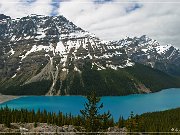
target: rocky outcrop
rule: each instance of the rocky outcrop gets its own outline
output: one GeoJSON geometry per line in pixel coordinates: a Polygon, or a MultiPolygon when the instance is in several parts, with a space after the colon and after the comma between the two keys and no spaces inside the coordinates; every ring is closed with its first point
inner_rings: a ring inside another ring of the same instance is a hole
{"type": "MultiPolygon", "coordinates": [[[[78,126],[69,125],[59,126],[54,125],[45,123],[37,123],[37,127],[34,127],[34,123],[11,123],[11,128],[8,128],[2,124],[0,124],[0,131],[2,132],[17,133],[26,134],[30,133],[45,134],[59,134],[63,135],[63,134],[67,135],[86,134],[86,129],[84,127],[78,126]]],[[[125,127],[123,128],[119,128],[115,126],[116,127],[110,127],[106,130],[108,131],[99,131],[100,133],[104,133],[109,135],[113,134],[117,135],[126,134],[127,130],[128,131],[125,127]]]]}
{"type": "Polygon", "coordinates": [[[169,74],[176,75],[180,75],[179,69],[180,65],[180,50],[170,45],[164,45],[164,46],[159,44],[158,41],[154,40],[150,38],[145,35],[142,35],[144,36],[131,38],[128,37],[124,39],[117,41],[111,43],[116,44],[123,47],[127,53],[128,56],[132,61],[146,65],[164,72],[169,74]]]}

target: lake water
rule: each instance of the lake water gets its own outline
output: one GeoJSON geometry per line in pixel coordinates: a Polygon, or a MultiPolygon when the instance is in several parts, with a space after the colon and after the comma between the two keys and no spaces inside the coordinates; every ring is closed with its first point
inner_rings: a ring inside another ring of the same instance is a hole
{"type": "MultiPolygon", "coordinates": [[[[124,117],[124,118],[128,118],[129,115],[132,110],[135,114],[141,114],[147,112],[160,111],[175,108],[180,107],[180,88],[173,88],[171,89],[167,89],[156,93],[146,94],[139,94],[124,96],[108,96],[100,98],[102,103],[103,101],[104,107],[102,111],[103,112],[109,110],[116,121],[118,119],[120,115],[124,117]]],[[[21,109],[19,108],[35,109],[33,110],[41,109],[41,110],[45,109],[50,112],[57,112],[61,111],[65,113],[70,113],[70,112],[74,115],[80,114],[80,110],[84,108],[84,104],[86,100],[84,97],[80,96],[29,96],[27,97],[23,97],[0,104],[2,107],[7,105],[7,107],[21,109]]]]}

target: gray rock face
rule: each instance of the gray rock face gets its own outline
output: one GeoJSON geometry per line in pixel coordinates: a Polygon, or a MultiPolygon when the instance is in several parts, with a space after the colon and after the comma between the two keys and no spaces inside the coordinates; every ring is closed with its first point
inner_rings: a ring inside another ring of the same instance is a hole
{"type": "Polygon", "coordinates": [[[138,38],[137,37],[133,38],[127,38],[119,41],[113,42],[113,44],[117,44],[121,46],[126,51],[128,56],[132,61],[146,65],[150,66],[151,67],[165,72],[169,74],[178,75],[180,75],[179,69],[180,65],[180,50],[170,45],[166,45],[164,46],[160,45],[157,41],[149,38],[145,35],[142,36],[138,38]]]}
{"type": "Polygon", "coordinates": [[[114,47],[110,44],[101,40],[94,35],[88,32],[83,30],[72,23],[62,16],[51,17],[47,16],[29,16],[13,20],[9,17],[1,16],[1,22],[0,27],[3,31],[0,31],[0,52],[0,80],[3,87],[6,87],[8,82],[8,85],[13,85],[14,80],[16,80],[16,85],[22,85],[40,81],[45,80],[51,80],[52,84],[49,90],[48,95],[57,94],[61,91],[55,91],[54,89],[57,79],[61,78],[62,81],[66,76],[70,70],[74,70],[80,72],[83,68],[87,61],[91,62],[92,66],[96,66],[98,70],[104,69],[107,67],[113,68],[115,69],[133,65],[128,58],[124,50],[118,47],[114,47]]]}
{"type": "MultiPolygon", "coordinates": [[[[76,134],[76,132],[82,132],[77,130],[76,130],[75,126],[71,125],[68,125],[60,126],[44,123],[37,123],[37,127],[34,127],[34,123],[11,123],[12,127],[13,128],[8,128],[2,124],[0,124],[0,131],[4,132],[8,132],[24,134],[31,134],[37,132],[35,133],[42,134],[63,134],[61,135],[66,134],[64,135],[76,134]]],[[[79,128],[84,128],[82,127],[81,127],[79,128]]]]}
{"type": "MultiPolygon", "coordinates": [[[[160,46],[158,42],[149,38],[146,36],[123,39],[119,41],[105,41],[101,40],[93,34],[90,33],[78,27],[64,17],[62,16],[47,16],[35,15],[14,19],[4,15],[0,15],[0,84],[3,89],[6,88],[17,85],[22,86],[46,80],[51,80],[51,85],[46,95],[58,95],[62,93],[61,88],[62,84],[58,90],[55,89],[58,80],[60,79],[60,85],[63,81],[69,75],[70,71],[75,71],[80,73],[87,64],[87,63],[91,63],[91,68],[97,68],[97,70],[101,70],[109,68],[116,70],[119,68],[124,68],[129,66],[133,66],[135,62],[151,66],[149,67],[155,68],[170,74],[180,74],[180,51],[172,46],[160,46]]],[[[65,95],[68,91],[64,91],[65,95]]]]}

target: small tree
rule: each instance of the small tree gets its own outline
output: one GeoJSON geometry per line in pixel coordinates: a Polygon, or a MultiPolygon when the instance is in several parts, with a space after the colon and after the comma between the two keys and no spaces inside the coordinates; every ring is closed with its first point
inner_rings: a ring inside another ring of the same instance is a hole
{"type": "Polygon", "coordinates": [[[131,113],[126,123],[126,126],[129,131],[129,132],[133,132],[134,130],[135,125],[134,118],[134,114],[131,110],[131,113]]]}
{"type": "Polygon", "coordinates": [[[11,126],[10,117],[9,113],[6,117],[6,120],[4,124],[5,124],[5,127],[6,125],[9,129],[11,126]]]}
{"type": "Polygon", "coordinates": [[[121,128],[125,127],[125,121],[123,117],[124,116],[121,116],[118,121],[118,127],[121,128]]]}
{"type": "Polygon", "coordinates": [[[144,122],[142,117],[141,119],[138,115],[134,115],[134,114],[135,113],[131,112],[130,116],[126,122],[126,126],[129,131],[132,132],[143,132],[144,130],[144,122]]]}
{"type": "Polygon", "coordinates": [[[107,127],[103,124],[107,123],[107,122],[111,116],[110,112],[102,114],[99,113],[99,110],[103,108],[103,103],[99,104],[100,100],[100,97],[97,97],[95,92],[92,92],[90,96],[87,96],[88,103],[87,101],[84,106],[85,108],[84,110],[80,110],[80,111],[83,116],[85,120],[85,127],[87,131],[92,132],[96,132],[102,129],[104,128],[102,127],[107,127]],[[106,123],[103,123],[104,122],[106,123]]]}
{"type": "Polygon", "coordinates": [[[10,110],[6,105],[5,110],[5,115],[4,113],[5,118],[4,122],[5,126],[7,126],[9,129],[11,125],[11,121],[10,116],[11,118],[10,111],[10,110]]]}
{"type": "Polygon", "coordinates": [[[37,126],[37,122],[35,120],[34,124],[34,128],[38,127],[37,126]]]}

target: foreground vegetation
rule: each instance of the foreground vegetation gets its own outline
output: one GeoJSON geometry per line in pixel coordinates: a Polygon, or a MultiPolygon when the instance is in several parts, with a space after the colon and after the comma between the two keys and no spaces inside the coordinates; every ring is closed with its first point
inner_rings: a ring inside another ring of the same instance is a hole
{"type": "Polygon", "coordinates": [[[134,132],[169,132],[173,131],[171,132],[176,131],[176,132],[180,131],[180,108],[176,108],[178,109],[173,109],[165,111],[155,112],[149,113],[145,113],[139,116],[140,115],[134,115],[132,112],[130,116],[127,120],[124,120],[121,116],[118,122],[118,126],[121,127],[126,127],[129,131],[134,132]]]}
{"type": "Polygon", "coordinates": [[[6,107],[0,109],[0,124],[5,124],[6,127],[11,127],[11,123],[34,123],[34,127],[36,127],[38,122],[39,123],[44,123],[51,124],[59,126],[68,125],[73,125],[79,127],[83,127],[85,128],[87,132],[107,131],[107,128],[117,126],[115,127],[121,128],[125,127],[129,132],[164,132],[179,131],[180,129],[180,108],[165,111],[149,113],[145,113],[139,116],[140,115],[134,115],[132,111],[129,117],[126,121],[123,117],[119,118],[118,122],[114,122],[113,118],[109,112],[101,114],[99,112],[102,107],[103,109],[103,104],[101,103],[100,105],[100,99],[101,98],[97,97],[93,92],[91,96],[87,96],[87,101],[84,106],[84,110],[80,110],[81,114],[82,115],[74,116],[70,114],[64,114],[60,111],[58,114],[45,111],[46,110],[42,111],[38,110],[38,111],[22,109],[20,110],[15,109],[11,109],[6,106],[6,107]]]}
{"type": "Polygon", "coordinates": [[[11,109],[6,106],[5,108],[1,108],[0,111],[0,124],[4,124],[8,127],[11,127],[11,123],[20,123],[18,122],[25,123],[34,123],[35,128],[37,126],[37,122],[41,123],[45,123],[57,125],[59,126],[68,125],[80,126],[86,128],[86,131],[94,131],[92,132],[100,131],[104,131],[109,127],[115,126],[114,125],[114,121],[112,117],[111,116],[110,112],[105,113],[100,115],[99,110],[103,107],[103,103],[99,105],[100,99],[99,97],[96,97],[95,93],[92,93],[91,96],[87,96],[88,103],[85,103],[85,109],[80,111],[82,115],[74,116],[70,114],[64,114],[60,111],[58,114],[45,111],[46,110],[42,111],[38,110],[38,111],[23,109],[19,110],[15,109],[11,109]]]}
{"type": "Polygon", "coordinates": [[[143,120],[144,124],[144,131],[155,131],[159,132],[166,131],[170,131],[172,130],[173,132],[173,129],[177,131],[178,129],[180,132],[180,108],[176,108],[178,109],[173,109],[164,111],[149,113],[145,113],[140,116],[140,119],[143,120]]]}

